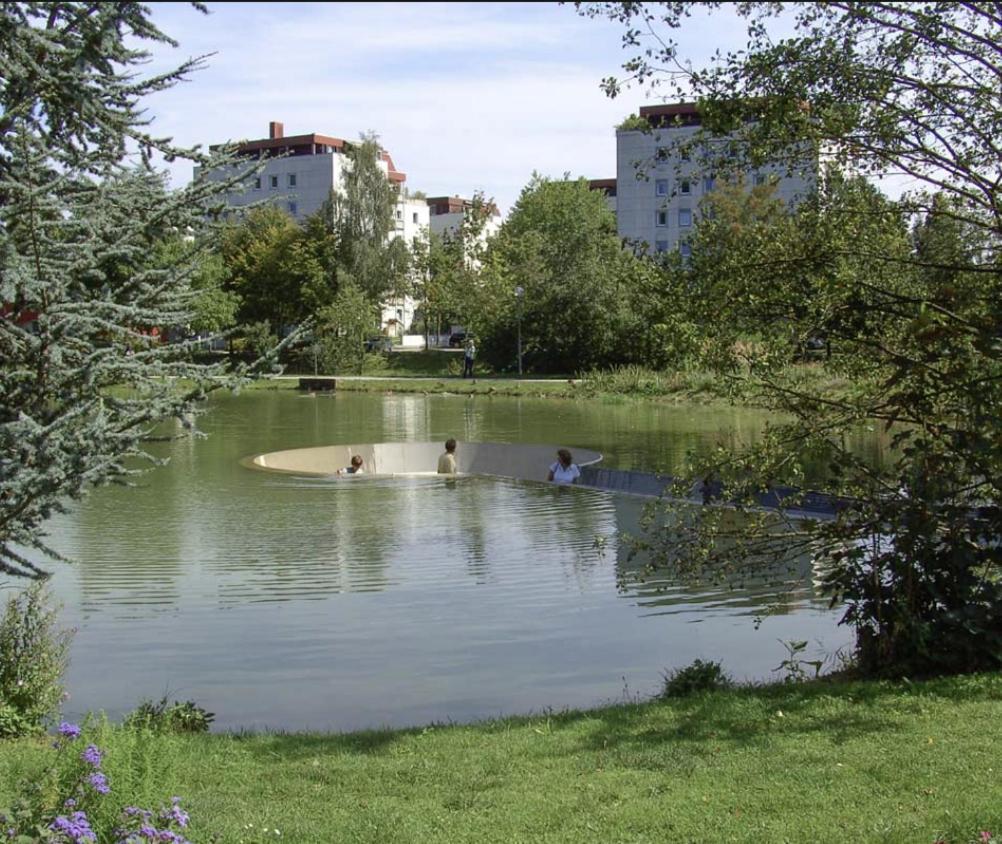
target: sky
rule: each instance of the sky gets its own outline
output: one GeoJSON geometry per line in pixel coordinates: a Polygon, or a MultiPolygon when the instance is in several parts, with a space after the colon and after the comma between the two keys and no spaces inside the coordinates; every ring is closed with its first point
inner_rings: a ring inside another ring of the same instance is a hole
{"type": "MultiPolygon", "coordinates": [[[[636,88],[610,100],[600,88],[602,78],[619,74],[628,53],[621,48],[622,26],[611,21],[579,17],[573,6],[543,3],[282,3],[210,3],[207,16],[182,3],[151,3],[154,22],[180,46],[153,50],[150,72],[173,67],[189,57],[210,54],[206,67],[178,86],[150,97],[145,103],[154,134],[169,136],[182,146],[267,137],[269,120],[284,122],[285,135],[316,133],[351,139],[373,130],[407,178],[407,187],[430,195],[469,195],[481,190],[506,213],[535,171],[549,177],[611,178],[616,173],[615,124],[642,105],[661,101],[636,88]]],[[[743,45],[743,28],[734,16],[695,20],[680,34],[681,55],[702,64],[714,50],[743,45]]],[[[181,162],[169,167],[175,186],[191,179],[191,165],[181,162]]]]}

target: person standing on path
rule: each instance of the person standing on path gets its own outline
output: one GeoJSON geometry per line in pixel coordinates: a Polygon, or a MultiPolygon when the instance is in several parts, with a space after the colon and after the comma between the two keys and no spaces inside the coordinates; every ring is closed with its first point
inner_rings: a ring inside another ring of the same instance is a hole
{"type": "Polygon", "coordinates": [[[437,474],[443,474],[456,475],[456,462],[455,457],[456,441],[453,437],[445,442],[445,452],[439,457],[437,469],[437,474]]]}
{"type": "Polygon", "coordinates": [[[476,351],[476,347],[472,335],[465,340],[464,365],[463,377],[473,377],[473,368],[476,351]]]}

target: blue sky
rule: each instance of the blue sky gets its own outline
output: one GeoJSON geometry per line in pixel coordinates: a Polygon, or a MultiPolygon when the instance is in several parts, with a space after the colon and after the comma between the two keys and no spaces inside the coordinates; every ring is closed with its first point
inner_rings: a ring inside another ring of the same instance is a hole
{"type": "MultiPolygon", "coordinates": [[[[579,17],[572,6],[543,3],[285,3],[210,3],[207,17],[185,4],[152,3],[154,21],[181,45],[176,50],[156,49],[150,70],[164,69],[191,56],[212,53],[207,68],[184,83],[147,101],[154,133],[170,136],[183,145],[265,137],[270,119],[284,122],[286,134],[319,133],[351,138],[370,130],[377,132],[412,189],[432,195],[486,192],[507,212],[534,170],[548,176],[610,177],[615,175],[615,123],[650,100],[643,90],[631,90],[612,101],[598,88],[601,78],[617,74],[627,54],[621,49],[621,27],[609,21],[579,17]]],[[[715,50],[743,44],[743,29],[734,16],[723,14],[712,21],[696,20],[680,35],[681,54],[700,64],[715,50]]],[[[175,185],[190,180],[191,167],[180,163],[170,169],[175,185]]]]}

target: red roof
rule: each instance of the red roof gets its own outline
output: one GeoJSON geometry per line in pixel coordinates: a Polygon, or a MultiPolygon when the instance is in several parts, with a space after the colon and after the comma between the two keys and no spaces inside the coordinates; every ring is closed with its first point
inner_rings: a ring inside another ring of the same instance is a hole
{"type": "Polygon", "coordinates": [[[698,116],[699,114],[697,103],[677,103],[677,104],[649,106],[641,106],[639,110],[640,117],[662,117],[685,116],[698,116]]]}
{"type": "MultiPolygon", "coordinates": [[[[340,138],[314,133],[299,135],[274,137],[252,140],[239,144],[236,148],[237,154],[246,155],[267,150],[275,150],[285,148],[307,148],[304,154],[314,154],[315,147],[319,145],[332,147],[342,153],[346,146],[351,146],[352,142],[340,138]]],[[[381,149],[381,159],[387,163],[389,179],[396,183],[402,183],[406,181],[406,174],[397,170],[389,153],[381,149]]],[[[221,145],[212,145],[209,149],[216,150],[221,145]]]]}

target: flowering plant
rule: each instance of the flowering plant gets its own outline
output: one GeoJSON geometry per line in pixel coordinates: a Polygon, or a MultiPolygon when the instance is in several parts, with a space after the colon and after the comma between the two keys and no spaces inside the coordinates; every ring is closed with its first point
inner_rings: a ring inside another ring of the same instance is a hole
{"type": "Polygon", "coordinates": [[[95,744],[81,741],[82,730],[79,726],[64,722],[59,726],[54,745],[57,755],[53,764],[39,777],[22,787],[20,799],[9,813],[0,815],[0,841],[21,844],[32,842],[50,842],[54,844],[191,844],[185,836],[189,821],[188,813],[182,809],[180,798],[173,796],[170,806],[163,806],[156,812],[128,805],[117,814],[107,805],[112,793],[112,783],[102,768],[106,753],[95,744]]]}

